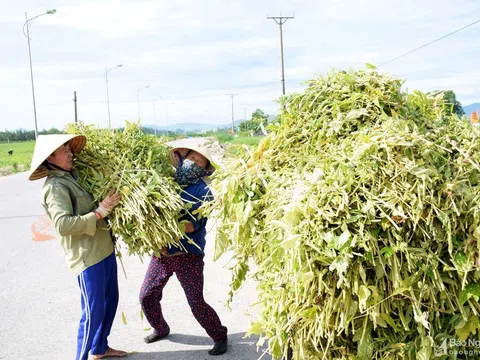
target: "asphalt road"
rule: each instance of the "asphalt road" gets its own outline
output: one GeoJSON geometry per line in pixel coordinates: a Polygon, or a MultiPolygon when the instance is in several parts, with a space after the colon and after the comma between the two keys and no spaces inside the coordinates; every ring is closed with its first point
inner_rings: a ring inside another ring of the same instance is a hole
{"type": "MultiPolygon", "coordinates": [[[[40,223],[44,212],[40,204],[40,194],[43,180],[29,183],[26,172],[0,178],[0,306],[0,359],[38,360],[49,359],[74,359],[76,351],[76,335],[80,312],[80,293],[76,278],[68,268],[59,244],[56,240],[33,241],[32,225],[40,223]]],[[[250,305],[256,301],[255,283],[249,282],[233,300],[230,311],[225,306],[228,296],[228,288],[231,275],[228,269],[230,257],[226,255],[217,262],[213,262],[214,221],[210,220],[207,226],[213,229],[208,233],[205,262],[205,299],[218,313],[223,323],[229,330],[229,351],[221,356],[209,356],[207,352],[212,346],[212,341],[192,316],[183,292],[176,278],[172,277],[165,289],[162,304],[165,317],[172,329],[169,337],[157,343],[145,344],[142,338],[150,332],[144,330],[150,326],[141,318],[138,296],[149,259],[142,261],[136,256],[128,257],[125,252],[123,261],[128,279],[124,276],[119,262],[120,303],[109,341],[110,346],[131,352],[127,359],[138,360],[166,359],[173,360],[206,359],[233,360],[256,360],[263,354],[256,346],[257,337],[243,338],[256,309],[250,305]],[[126,316],[127,326],[121,320],[122,312],[126,316]]],[[[267,353],[261,359],[268,360],[272,359],[267,353]]]]}

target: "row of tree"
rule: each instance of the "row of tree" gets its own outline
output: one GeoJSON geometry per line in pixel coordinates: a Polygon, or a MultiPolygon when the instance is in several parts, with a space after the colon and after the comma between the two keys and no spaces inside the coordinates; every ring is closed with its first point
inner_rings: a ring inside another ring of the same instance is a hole
{"type": "MultiPolygon", "coordinates": [[[[9,142],[28,141],[35,140],[35,130],[31,130],[17,129],[19,130],[10,131],[6,130],[2,132],[0,130],[0,142],[9,142]]],[[[55,128],[50,128],[52,129],[39,131],[39,135],[57,134],[61,134],[63,132],[55,128]]]]}
{"type": "MultiPolygon", "coordinates": [[[[0,143],[10,142],[29,141],[35,140],[35,133],[33,130],[29,130],[19,129],[20,130],[8,131],[10,130],[0,131],[0,143]]],[[[39,135],[60,134],[64,133],[62,131],[55,128],[50,128],[52,129],[39,131],[39,135]]],[[[169,135],[176,134],[182,134],[191,135],[190,132],[186,132],[180,129],[175,130],[169,130],[169,135]]],[[[142,131],[147,134],[155,134],[155,129],[148,127],[142,127],[142,131]]],[[[157,136],[167,136],[167,131],[165,130],[157,130],[157,136]]],[[[123,131],[123,127],[115,130],[123,131]]]]}

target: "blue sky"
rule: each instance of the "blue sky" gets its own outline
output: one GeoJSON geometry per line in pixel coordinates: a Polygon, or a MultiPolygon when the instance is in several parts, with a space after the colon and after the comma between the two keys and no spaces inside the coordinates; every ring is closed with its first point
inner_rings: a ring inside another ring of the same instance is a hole
{"type": "MultiPolygon", "coordinates": [[[[0,129],[34,128],[27,41],[22,32],[26,10],[30,18],[52,8],[58,9],[56,14],[41,16],[31,27],[31,43],[39,129],[62,126],[73,120],[73,90],[77,91],[79,118],[89,124],[108,125],[105,77],[105,67],[123,66],[109,71],[109,83],[112,126],[121,126],[125,119],[137,120],[137,90],[146,86],[151,86],[140,91],[140,112],[142,124],[154,123],[154,99],[156,125],[163,126],[169,124],[188,122],[227,124],[231,121],[231,100],[227,94],[235,93],[234,101],[235,119],[241,118],[259,108],[270,114],[278,113],[278,105],[274,100],[281,94],[279,29],[273,20],[267,20],[266,16],[296,16],[284,24],[285,75],[287,92],[301,91],[303,82],[327,71],[331,68],[362,68],[366,62],[379,64],[479,19],[480,2],[471,0],[448,1],[444,0],[356,0],[250,0],[236,1],[230,0],[178,1],[106,0],[87,1],[73,0],[0,0],[0,77],[0,129]]],[[[379,69],[406,80],[405,87],[409,90],[453,89],[464,106],[480,100],[479,23],[441,41],[384,66],[379,69]]]]}

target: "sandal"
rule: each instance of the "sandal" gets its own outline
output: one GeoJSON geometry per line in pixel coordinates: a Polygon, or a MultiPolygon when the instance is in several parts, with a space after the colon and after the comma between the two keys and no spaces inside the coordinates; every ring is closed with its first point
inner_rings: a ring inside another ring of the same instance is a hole
{"type": "Polygon", "coordinates": [[[158,334],[154,332],[154,333],[151,334],[145,337],[144,338],[144,342],[148,344],[151,343],[161,340],[163,338],[164,338],[169,335],[169,332],[168,332],[164,334],[158,334]]]}
{"type": "Polygon", "coordinates": [[[109,347],[108,347],[106,351],[103,355],[93,355],[93,359],[95,360],[112,357],[124,357],[128,355],[128,353],[124,351],[120,350],[116,350],[109,347]]]}

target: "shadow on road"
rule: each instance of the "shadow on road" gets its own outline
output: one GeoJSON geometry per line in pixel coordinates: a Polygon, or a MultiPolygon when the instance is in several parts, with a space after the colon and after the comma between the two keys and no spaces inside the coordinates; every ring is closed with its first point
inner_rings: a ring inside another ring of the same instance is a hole
{"type": "Polygon", "coordinates": [[[230,360],[254,360],[258,359],[263,355],[262,360],[271,360],[271,355],[265,354],[267,347],[262,347],[257,350],[256,344],[258,337],[243,338],[244,333],[236,333],[228,335],[229,345],[227,353],[220,356],[209,356],[208,351],[213,344],[211,339],[206,336],[199,336],[179,334],[171,334],[165,339],[155,343],[150,344],[152,347],[152,352],[134,353],[129,354],[127,359],[132,360],[159,360],[163,359],[174,360],[188,360],[192,359],[201,360],[205,359],[230,360]],[[206,346],[206,349],[196,350],[187,350],[169,351],[168,342],[196,346],[206,346]],[[163,350],[155,350],[160,348],[163,350]]]}

